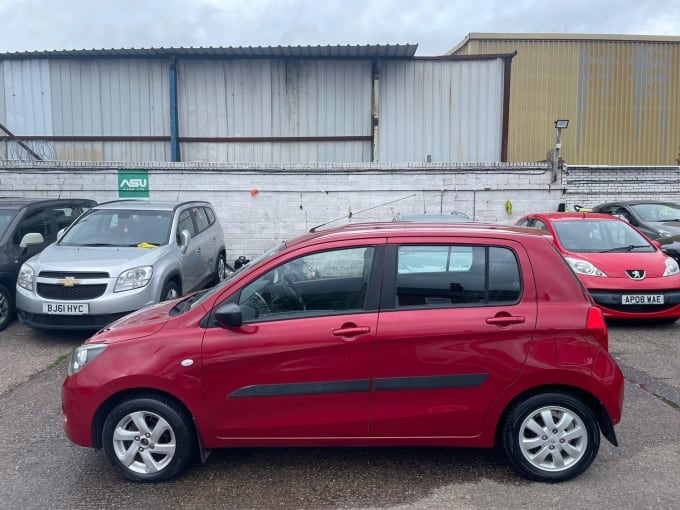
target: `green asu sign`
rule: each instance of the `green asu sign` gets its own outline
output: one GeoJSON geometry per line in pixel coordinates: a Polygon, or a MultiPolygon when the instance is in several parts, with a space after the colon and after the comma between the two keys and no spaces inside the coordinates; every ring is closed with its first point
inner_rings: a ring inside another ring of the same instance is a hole
{"type": "Polygon", "coordinates": [[[137,198],[149,198],[149,182],[148,171],[144,170],[127,169],[118,171],[118,190],[119,198],[128,198],[132,197],[137,198]]]}

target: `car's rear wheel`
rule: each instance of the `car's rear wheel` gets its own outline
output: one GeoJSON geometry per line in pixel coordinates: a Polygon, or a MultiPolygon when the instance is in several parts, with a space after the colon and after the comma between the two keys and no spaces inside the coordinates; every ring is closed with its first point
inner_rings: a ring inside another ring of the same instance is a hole
{"type": "Polygon", "coordinates": [[[0,331],[4,330],[8,326],[12,319],[14,315],[14,299],[12,293],[5,286],[0,284],[0,331]]]}
{"type": "Polygon", "coordinates": [[[155,396],[133,398],[118,404],[108,415],[104,423],[102,433],[104,452],[115,469],[126,479],[138,482],[158,482],[165,481],[177,475],[186,465],[191,458],[194,451],[196,442],[191,422],[184,411],[171,400],[155,396]]]}
{"type": "Polygon", "coordinates": [[[180,296],[179,288],[176,282],[171,280],[166,282],[162,289],[161,296],[161,301],[166,301],[175,299],[180,296]]]}
{"type": "Polygon", "coordinates": [[[578,476],[588,468],[595,458],[599,449],[600,435],[597,420],[592,410],[584,403],[573,395],[566,393],[552,392],[532,396],[516,404],[509,412],[503,428],[503,446],[509,462],[521,475],[534,480],[546,482],[555,482],[567,480],[578,476]]]}

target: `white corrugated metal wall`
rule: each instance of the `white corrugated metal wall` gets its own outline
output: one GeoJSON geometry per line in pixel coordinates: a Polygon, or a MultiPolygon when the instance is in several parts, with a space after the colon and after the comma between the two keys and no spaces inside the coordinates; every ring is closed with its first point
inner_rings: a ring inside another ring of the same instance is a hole
{"type": "Polygon", "coordinates": [[[371,63],[365,61],[273,60],[183,61],[179,67],[179,120],[181,137],[206,138],[259,138],[259,141],[193,142],[182,144],[182,160],[192,160],[239,162],[370,162],[371,141],[299,141],[277,142],[266,138],[357,136],[371,136],[371,63]]]}
{"type": "MultiPolygon", "coordinates": [[[[373,62],[368,60],[288,59],[187,59],[177,61],[178,111],[181,161],[203,161],[269,163],[349,163],[370,162],[373,154],[372,124],[373,62]]],[[[29,141],[45,159],[88,161],[170,161],[170,61],[165,59],[79,59],[3,60],[3,108],[0,120],[18,136],[55,137],[47,142],[29,141]]],[[[430,154],[432,162],[466,162],[499,161],[501,157],[504,63],[502,59],[454,61],[437,59],[380,61],[378,152],[374,159],[383,162],[424,162],[430,154]]]]}
{"type": "MultiPolygon", "coordinates": [[[[51,63],[50,71],[52,84],[54,121],[53,126],[54,134],[62,136],[114,136],[123,137],[146,136],[169,136],[169,91],[167,63],[161,60],[120,59],[116,60],[58,60],[51,63]]],[[[121,161],[167,160],[169,153],[167,142],[101,141],[55,142],[59,159],[121,161]]]]}
{"type": "Polygon", "coordinates": [[[482,162],[501,161],[503,106],[504,60],[499,58],[485,61],[451,61],[439,60],[391,61],[382,63],[380,75],[380,115],[379,162],[399,162],[403,161],[426,162],[429,156],[432,162],[482,162]]]}
{"type": "Polygon", "coordinates": [[[52,129],[51,90],[49,72],[50,61],[46,60],[3,61],[4,72],[6,121],[6,127],[15,133],[19,133],[26,136],[37,135],[52,135],[52,129]]]}

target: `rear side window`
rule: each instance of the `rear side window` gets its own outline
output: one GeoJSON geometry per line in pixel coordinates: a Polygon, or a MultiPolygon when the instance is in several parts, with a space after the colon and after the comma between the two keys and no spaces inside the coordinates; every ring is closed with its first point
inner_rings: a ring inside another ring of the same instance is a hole
{"type": "Polygon", "coordinates": [[[510,304],[518,301],[521,295],[521,280],[518,262],[513,251],[505,247],[463,245],[437,246],[421,245],[398,246],[397,259],[397,273],[395,299],[395,306],[399,308],[510,304]]]}
{"type": "Polygon", "coordinates": [[[198,233],[205,231],[210,225],[208,217],[203,207],[195,207],[191,209],[191,213],[194,218],[197,228],[198,233]]]}

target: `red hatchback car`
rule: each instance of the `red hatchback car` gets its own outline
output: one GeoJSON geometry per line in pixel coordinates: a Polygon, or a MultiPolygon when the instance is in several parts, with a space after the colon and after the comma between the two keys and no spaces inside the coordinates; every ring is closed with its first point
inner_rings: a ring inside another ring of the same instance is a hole
{"type": "Polygon", "coordinates": [[[556,246],[577,274],[595,301],[601,308],[606,318],[627,319],[653,319],[659,322],[672,322],[680,318],[680,269],[676,261],[662,252],[658,243],[651,241],[643,234],[625,221],[607,214],[579,212],[575,213],[552,213],[530,214],[520,219],[516,225],[539,228],[552,234],[556,246]]]}
{"type": "Polygon", "coordinates": [[[620,421],[623,403],[623,374],[608,352],[608,334],[603,315],[548,238],[531,229],[475,224],[375,223],[354,225],[308,234],[280,245],[249,263],[212,289],[143,309],[107,326],[74,351],[62,389],[63,423],[67,436],[78,445],[103,449],[114,468],[129,480],[148,482],[164,481],[176,475],[189,460],[213,448],[248,446],[346,446],[428,445],[486,447],[501,445],[511,465],[522,475],[541,481],[563,481],[583,473],[597,456],[601,433],[616,446],[615,424],[620,421]]]}

